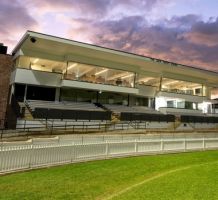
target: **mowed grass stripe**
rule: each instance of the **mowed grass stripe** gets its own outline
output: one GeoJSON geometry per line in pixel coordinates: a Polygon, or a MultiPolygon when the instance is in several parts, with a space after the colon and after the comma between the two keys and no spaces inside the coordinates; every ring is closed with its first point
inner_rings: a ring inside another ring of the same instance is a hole
{"type": "Polygon", "coordinates": [[[128,187],[123,190],[119,191],[118,193],[112,194],[112,195],[100,200],[109,200],[118,198],[119,200],[119,196],[120,196],[124,194],[125,197],[125,193],[129,192],[129,191],[141,186],[148,183],[152,181],[163,177],[172,174],[179,172],[181,172],[185,173],[185,171],[189,169],[203,166],[208,165],[214,164],[218,164],[218,161],[213,162],[205,163],[204,163],[196,165],[192,165],[180,168],[170,170],[165,172],[159,173],[149,178],[145,179],[145,180],[135,184],[128,187]]]}
{"type": "MultiPolygon", "coordinates": [[[[139,183],[156,175],[172,170],[185,168],[192,165],[196,165],[218,161],[218,151],[208,151],[204,152],[185,153],[175,154],[146,156],[96,161],[85,163],[80,163],[31,171],[8,175],[0,177],[0,199],[8,200],[25,199],[37,200],[40,199],[44,200],[51,199],[67,199],[82,200],[103,199],[119,192],[135,184],[139,183]]],[[[153,189],[149,187],[149,192],[147,189],[145,194],[153,194],[153,189]]],[[[150,182],[152,183],[163,179],[166,177],[161,177],[150,182]]],[[[119,198],[123,199],[123,194],[119,198]]]]}
{"type": "Polygon", "coordinates": [[[218,198],[218,166],[211,163],[203,166],[194,166],[185,170],[178,171],[174,173],[171,173],[166,176],[159,177],[158,179],[154,179],[147,184],[143,184],[127,192],[113,198],[113,200],[132,200],[130,199],[139,200],[182,200],[217,200],[218,198]]]}

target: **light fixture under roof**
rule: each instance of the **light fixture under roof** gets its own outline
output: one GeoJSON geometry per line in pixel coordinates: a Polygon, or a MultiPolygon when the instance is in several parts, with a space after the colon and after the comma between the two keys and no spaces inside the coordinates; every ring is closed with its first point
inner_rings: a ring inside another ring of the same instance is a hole
{"type": "Polygon", "coordinates": [[[39,58],[35,58],[37,59],[34,59],[33,63],[36,64],[39,60],[39,58]]]}
{"type": "Polygon", "coordinates": [[[143,77],[145,78],[141,78],[137,81],[140,82],[147,82],[153,79],[156,79],[152,77],[143,77]]]}
{"type": "Polygon", "coordinates": [[[71,65],[69,66],[68,66],[67,70],[69,70],[75,68],[78,64],[79,63],[75,63],[71,65]]]}
{"type": "Polygon", "coordinates": [[[124,79],[132,77],[134,74],[131,74],[121,77],[121,79],[124,79]]]}
{"type": "Polygon", "coordinates": [[[65,73],[69,70],[75,68],[78,64],[79,63],[75,63],[71,65],[67,67],[68,68],[64,70],[63,73],[65,73]]]}
{"type": "Polygon", "coordinates": [[[180,81],[176,80],[171,80],[173,81],[168,81],[167,83],[163,83],[164,86],[167,86],[178,83],[180,81]]]}
{"type": "Polygon", "coordinates": [[[100,71],[96,73],[94,74],[97,75],[98,75],[108,71],[108,69],[105,69],[100,71]]]}

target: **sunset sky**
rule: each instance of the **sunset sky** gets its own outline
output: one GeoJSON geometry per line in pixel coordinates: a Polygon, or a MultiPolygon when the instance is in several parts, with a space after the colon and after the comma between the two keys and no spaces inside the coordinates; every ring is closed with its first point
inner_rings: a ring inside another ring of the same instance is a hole
{"type": "Polygon", "coordinates": [[[9,47],[10,52],[15,45],[26,31],[30,30],[67,38],[125,51],[185,64],[211,70],[218,71],[218,0],[64,0],[60,1],[56,0],[0,0],[0,41],[9,47]]]}

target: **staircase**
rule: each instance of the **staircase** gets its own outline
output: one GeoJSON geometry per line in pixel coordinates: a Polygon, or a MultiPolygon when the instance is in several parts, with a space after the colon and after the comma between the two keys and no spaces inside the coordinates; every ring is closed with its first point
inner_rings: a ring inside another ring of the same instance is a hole
{"type": "Polygon", "coordinates": [[[116,123],[120,121],[120,115],[116,113],[115,113],[103,105],[99,103],[94,103],[96,106],[102,108],[104,110],[112,113],[111,116],[111,122],[112,122],[116,123]]]}
{"type": "Polygon", "coordinates": [[[113,113],[112,111],[111,121],[116,123],[119,122],[120,122],[120,115],[116,113],[113,113]]]}
{"type": "Polygon", "coordinates": [[[23,109],[24,109],[24,114],[23,118],[26,120],[33,120],[34,119],[31,113],[31,112],[24,102],[19,102],[20,107],[23,109]]]}

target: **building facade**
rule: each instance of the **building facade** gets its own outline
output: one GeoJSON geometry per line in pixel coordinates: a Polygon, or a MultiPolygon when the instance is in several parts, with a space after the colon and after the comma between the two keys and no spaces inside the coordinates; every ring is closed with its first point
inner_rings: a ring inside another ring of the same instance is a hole
{"type": "Polygon", "coordinates": [[[115,50],[74,41],[34,32],[27,31],[13,51],[13,69],[10,80],[11,94],[13,94],[19,102],[26,102],[26,100],[35,100],[55,102],[87,102],[102,105],[120,105],[130,107],[144,107],[152,109],[165,114],[172,114],[176,116],[181,114],[196,115],[214,115],[213,104],[218,102],[211,99],[211,92],[218,87],[218,73],[178,64],[115,50]]]}
{"type": "Polygon", "coordinates": [[[6,51],[1,51],[0,54],[0,92],[1,90],[0,99],[0,129],[5,127],[6,120],[7,116],[7,110],[9,98],[10,80],[12,69],[13,64],[12,63],[12,56],[6,54],[6,51]]]}

